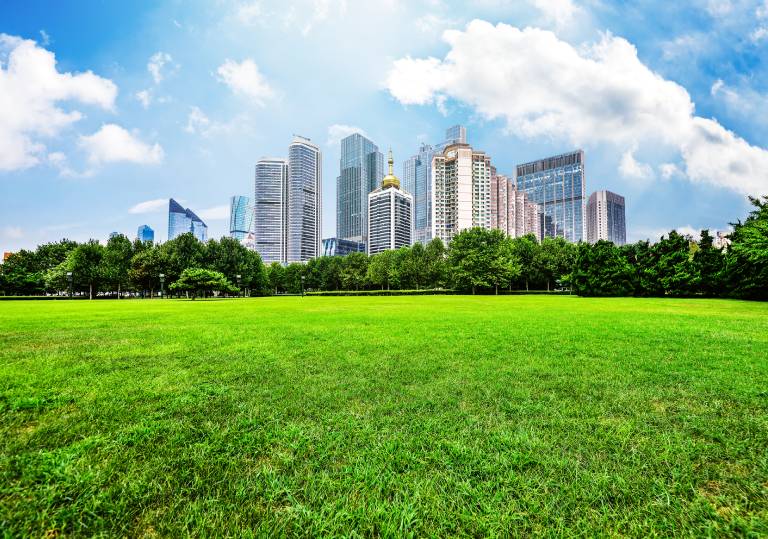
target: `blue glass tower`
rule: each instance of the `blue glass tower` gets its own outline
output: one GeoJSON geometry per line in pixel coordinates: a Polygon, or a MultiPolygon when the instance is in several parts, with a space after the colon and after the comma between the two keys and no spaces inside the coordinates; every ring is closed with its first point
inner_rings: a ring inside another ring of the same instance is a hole
{"type": "Polygon", "coordinates": [[[383,155],[372,141],[357,132],[341,140],[340,174],[337,180],[337,238],[347,239],[359,242],[365,242],[367,238],[367,214],[368,194],[378,187],[384,176],[384,160],[383,155]]]}
{"type": "Polygon", "coordinates": [[[432,226],[431,219],[432,175],[432,160],[436,152],[432,145],[422,144],[418,153],[404,162],[403,173],[403,190],[413,196],[414,212],[414,240],[426,244],[431,240],[431,230],[432,226]]]}
{"type": "Polygon", "coordinates": [[[586,239],[586,225],[584,151],[579,150],[568,153],[516,166],[516,187],[518,191],[527,193],[530,201],[540,206],[540,228],[542,237],[562,237],[571,242],[577,242],[586,239]]]}
{"type": "Polygon", "coordinates": [[[192,210],[183,208],[178,202],[171,198],[169,201],[168,239],[171,240],[185,233],[192,233],[199,241],[203,242],[207,241],[207,226],[192,210]]]}
{"type": "Polygon", "coordinates": [[[144,242],[154,242],[154,230],[147,225],[142,225],[138,227],[137,236],[138,240],[144,242]]]}
{"type": "Polygon", "coordinates": [[[253,206],[249,197],[245,196],[232,196],[230,200],[230,225],[229,227],[230,237],[243,241],[252,230],[253,216],[253,206]]]}

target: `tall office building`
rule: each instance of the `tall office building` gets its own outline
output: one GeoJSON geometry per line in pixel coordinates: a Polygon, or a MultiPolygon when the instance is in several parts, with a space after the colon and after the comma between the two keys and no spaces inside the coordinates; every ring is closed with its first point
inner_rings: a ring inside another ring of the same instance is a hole
{"type": "Polygon", "coordinates": [[[240,241],[244,241],[252,229],[253,219],[253,207],[250,197],[237,195],[230,198],[230,212],[229,233],[231,237],[240,241]]]}
{"type": "Polygon", "coordinates": [[[587,206],[587,242],[594,243],[601,239],[610,241],[617,245],[624,245],[626,241],[625,198],[610,191],[603,190],[591,193],[587,206]]]}
{"type": "Polygon", "coordinates": [[[422,144],[418,153],[404,162],[403,169],[403,189],[413,196],[414,214],[414,242],[427,243],[432,239],[431,214],[432,184],[432,159],[436,152],[432,145],[422,144]]]}
{"type": "Polygon", "coordinates": [[[444,243],[449,243],[455,234],[465,229],[475,227],[491,228],[491,206],[490,201],[492,168],[490,158],[484,152],[473,150],[468,144],[458,143],[447,146],[442,152],[435,155],[432,161],[432,181],[431,214],[432,238],[440,238],[444,243]]]}
{"type": "Polygon", "coordinates": [[[454,144],[467,144],[467,132],[466,127],[460,125],[456,125],[447,129],[445,139],[444,146],[448,146],[454,144]]]}
{"type": "Polygon", "coordinates": [[[527,193],[529,200],[541,206],[541,229],[543,237],[562,237],[572,242],[577,242],[586,238],[585,201],[585,186],[584,151],[578,150],[573,152],[516,166],[516,190],[527,193]]]}
{"type": "Polygon", "coordinates": [[[258,161],[255,168],[254,195],[253,201],[254,211],[253,231],[255,248],[265,263],[280,262],[286,262],[287,214],[288,160],[280,158],[263,158],[258,161]]]}
{"type": "Polygon", "coordinates": [[[322,180],[322,159],[319,147],[306,138],[297,135],[289,146],[287,198],[287,241],[286,250],[287,262],[304,262],[319,256],[321,252],[321,202],[322,180]]]}
{"type": "Polygon", "coordinates": [[[138,227],[137,234],[137,239],[142,242],[154,242],[154,230],[147,225],[142,225],[138,227]]]}
{"type": "Polygon", "coordinates": [[[541,233],[539,225],[539,209],[538,205],[529,201],[526,193],[517,191],[513,181],[507,176],[493,174],[491,180],[491,228],[502,230],[506,234],[513,238],[529,234],[533,234],[541,241],[541,233]]]}
{"type": "Polygon", "coordinates": [[[169,202],[168,237],[169,241],[185,233],[192,233],[199,241],[203,242],[207,241],[207,226],[192,210],[183,208],[178,202],[171,198],[169,202]]]}
{"type": "Polygon", "coordinates": [[[376,145],[358,132],[341,139],[340,174],[337,179],[337,237],[365,243],[367,234],[367,212],[368,194],[378,187],[384,175],[383,156],[376,145]]]}
{"type": "Polygon", "coordinates": [[[327,238],[322,240],[323,251],[322,256],[343,256],[355,252],[365,252],[365,244],[358,242],[336,238],[327,238]]]}
{"type": "Polygon", "coordinates": [[[413,199],[412,195],[400,189],[400,182],[393,172],[394,164],[391,149],[388,160],[388,175],[383,178],[381,187],[376,189],[368,195],[368,234],[367,251],[369,255],[373,255],[388,250],[411,245],[413,231],[412,224],[413,199]]]}

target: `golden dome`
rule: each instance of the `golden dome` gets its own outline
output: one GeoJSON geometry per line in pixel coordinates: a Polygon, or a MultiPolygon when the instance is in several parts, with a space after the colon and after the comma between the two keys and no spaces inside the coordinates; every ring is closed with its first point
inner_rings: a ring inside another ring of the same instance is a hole
{"type": "Polygon", "coordinates": [[[398,189],[400,188],[400,183],[399,179],[395,176],[393,172],[393,168],[394,162],[392,152],[390,147],[388,158],[388,173],[383,179],[382,184],[382,188],[394,187],[398,189]]]}

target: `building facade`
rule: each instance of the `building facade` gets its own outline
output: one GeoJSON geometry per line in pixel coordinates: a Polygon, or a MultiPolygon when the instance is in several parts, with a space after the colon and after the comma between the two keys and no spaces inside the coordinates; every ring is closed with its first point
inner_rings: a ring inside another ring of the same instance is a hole
{"type": "Polygon", "coordinates": [[[533,233],[540,242],[541,238],[539,206],[529,200],[527,194],[516,190],[513,180],[506,176],[493,174],[491,180],[491,228],[502,230],[506,234],[513,238],[533,233]]]}
{"type": "Polygon", "coordinates": [[[389,172],[382,181],[381,187],[368,194],[368,240],[366,244],[368,254],[373,255],[385,251],[411,245],[413,236],[413,198],[411,194],[401,190],[399,180],[393,173],[394,164],[391,150],[388,158],[389,172]]]}
{"type": "Polygon", "coordinates": [[[336,236],[340,238],[365,243],[367,234],[367,210],[368,194],[378,187],[384,175],[383,156],[376,145],[370,140],[358,133],[354,133],[341,140],[340,174],[337,179],[337,223],[336,236]]]}
{"type": "Polygon", "coordinates": [[[286,244],[286,262],[305,262],[320,255],[321,249],[321,231],[322,159],[319,147],[304,137],[296,136],[290,144],[288,154],[288,166],[286,244]]]}
{"type": "Polygon", "coordinates": [[[444,143],[441,145],[444,147],[455,144],[468,144],[467,136],[467,132],[466,127],[460,125],[457,125],[450,127],[446,130],[445,139],[444,143]]]}
{"type": "Polygon", "coordinates": [[[436,152],[432,145],[422,144],[418,153],[404,162],[403,167],[403,190],[413,196],[414,216],[414,242],[427,243],[432,239],[431,213],[432,187],[432,160],[436,152]]]}
{"type": "Polygon", "coordinates": [[[322,240],[323,251],[322,256],[343,256],[355,252],[365,252],[365,244],[358,242],[336,238],[327,238],[322,240]]]}
{"type": "Polygon", "coordinates": [[[449,243],[455,234],[465,229],[474,227],[491,228],[491,185],[492,169],[490,157],[483,152],[474,150],[467,144],[454,144],[448,146],[441,152],[434,155],[432,162],[432,193],[431,202],[432,238],[440,238],[444,243],[449,243]]]}
{"type": "Polygon", "coordinates": [[[288,160],[280,158],[262,158],[256,163],[255,172],[253,205],[254,209],[253,226],[253,245],[265,263],[280,262],[286,262],[287,212],[288,160]]]}
{"type": "Polygon", "coordinates": [[[247,196],[236,195],[230,198],[230,208],[229,231],[229,236],[240,241],[245,240],[252,229],[254,212],[251,198],[247,196]]]}
{"type": "Polygon", "coordinates": [[[530,201],[539,205],[541,209],[540,224],[542,237],[562,237],[574,243],[586,239],[586,215],[584,151],[578,150],[565,154],[547,158],[516,166],[516,189],[527,194],[530,201]]]}
{"type": "Polygon", "coordinates": [[[171,198],[169,202],[168,235],[168,240],[171,240],[185,233],[192,233],[196,239],[202,242],[207,241],[207,226],[192,210],[183,208],[178,202],[171,198]]]}
{"type": "Polygon", "coordinates": [[[147,225],[142,225],[138,227],[137,234],[137,239],[142,242],[154,242],[154,230],[147,225]]]}
{"type": "Polygon", "coordinates": [[[625,198],[613,192],[603,190],[591,193],[587,206],[587,242],[594,243],[600,240],[610,241],[617,245],[624,245],[626,241],[625,198]]]}

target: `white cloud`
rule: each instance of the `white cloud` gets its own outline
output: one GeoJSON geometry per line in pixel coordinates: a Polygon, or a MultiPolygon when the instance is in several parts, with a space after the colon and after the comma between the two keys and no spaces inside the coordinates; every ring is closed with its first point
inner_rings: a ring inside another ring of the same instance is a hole
{"type": "Polygon", "coordinates": [[[264,11],[260,2],[254,1],[246,2],[241,3],[236,6],[234,15],[237,21],[246,26],[251,26],[259,22],[264,14],[264,11]]]}
{"type": "Polygon", "coordinates": [[[41,37],[41,44],[44,48],[45,47],[49,45],[51,41],[49,34],[43,29],[42,28],[39,32],[41,37]]]}
{"type": "Polygon", "coordinates": [[[206,132],[210,125],[210,120],[201,109],[196,106],[192,106],[190,111],[185,129],[185,131],[193,134],[206,132]]]}
{"type": "Polygon", "coordinates": [[[662,179],[669,180],[678,177],[683,176],[683,173],[676,164],[672,163],[662,163],[659,167],[659,171],[661,175],[662,179]]]}
{"type": "Polygon", "coordinates": [[[768,27],[764,26],[760,26],[750,33],[750,38],[752,42],[757,43],[767,38],[768,38],[768,27]]]}
{"type": "Polygon", "coordinates": [[[572,23],[577,16],[583,13],[582,9],[571,0],[529,0],[535,7],[540,10],[546,19],[558,28],[563,28],[572,23]]]}
{"type": "Polygon", "coordinates": [[[136,99],[141,103],[144,109],[148,109],[149,105],[151,104],[152,98],[151,91],[147,89],[139,91],[135,95],[136,99]]]}
{"type": "Polygon", "coordinates": [[[143,214],[160,212],[168,208],[169,199],[164,198],[162,199],[155,199],[141,202],[131,207],[127,212],[131,214],[143,214]]]}
{"type": "Polygon", "coordinates": [[[11,226],[7,226],[2,229],[2,235],[4,238],[14,240],[21,239],[25,236],[23,230],[19,227],[11,226]]]}
{"type": "Polygon", "coordinates": [[[226,135],[238,132],[247,133],[252,132],[253,122],[247,115],[243,114],[238,115],[226,122],[215,121],[210,119],[198,106],[191,106],[187,119],[187,123],[183,130],[188,133],[199,135],[203,137],[210,137],[216,135],[226,135]]]}
{"type": "Polygon", "coordinates": [[[327,146],[337,146],[343,138],[355,133],[359,133],[364,136],[367,136],[364,130],[354,126],[339,124],[334,124],[328,127],[328,133],[327,146]]]}
{"type": "Polygon", "coordinates": [[[113,109],[117,91],[116,85],[110,80],[98,76],[89,71],[77,74],[58,72],[54,53],[37,46],[35,42],[0,33],[0,58],[7,54],[7,61],[0,64],[0,171],[13,171],[38,165],[44,157],[46,148],[42,139],[55,137],[83,117],[81,112],[73,109],[65,110],[58,106],[59,102],[74,101],[108,110],[113,109]]]}
{"type": "Polygon", "coordinates": [[[163,79],[165,75],[163,72],[164,67],[168,64],[172,62],[172,58],[170,54],[160,51],[158,51],[150,57],[147,65],[147,69],[152,76],[155,83],[156,84],[160,83],[163,79]]]}
{"type": "Polygon", "coordinates": [[[768,191],[768,151],[750,144],[713,120],[695,116],[693,102],[685,88],[656,74],[639,60],[635,47],[624,39],[606,33],[598,43],[577,49],[560,39],[552,32],[534,28],[519,29],[505,24],[492,25],[475,19],[464,31],[454,30],[443,33],[451,49],[443,60],[403,58],[395,61],[387,79],[387,86],[391,94],[405,105],[439,104],[440,99],[452,99],[470,105],[484,118],[505,120],[509,132],[522,138],[549,138],[580,146],[602,144],[622,155],[636,148],[647,156],[660,152],[668,159],[671,152],[681,155],[688,179],[731,189],[742,193],[759,194],[768,191]]]}
{"type": "Polygon", "coordinates": [[[159,144],[150,145],[141,141],[125,129],[115,124],[105,124],[94,134],[80,137],[79,142],[80,147],[87,152],[89,163],[93,166],[114,162],[130,162],[140,164],[157,164],[163,161],[164,154],[163,150],[159,144]]]}
{"type": "Polygon", "coordinates": [[[274,96],[274,91],[260,72],[255,62],[251,59],[247,59],[239,63],[230,59],[226,59],[224,63],[218,68],[219,81],[224,83],[235,93],[246,97],[250,99],[260,106],[264,106],[266,100],[274,96]]]}
{"type": "Polygon", "coordinates": [[[733,9],[733,3],[729,0],[708,0],[706,7],[707,12],[713,17],[722,17],[728,15],[733,9]]]}
{"type": "Polygon", "coordinates": [[[619,166],[619,171],[622,176],[629,179],[647,181],[652,180],[655,176],[652,167],[646,163],[638,162],[634,156],[635,149],[628,150],[622,155],[619,166]]]}
{"type": "Polygon", "coordinates": [[[230,208],[229,205],[221,205],[204,209],[197,213],[202,219],[207,221],[224,220],[229,219],[230,208]]]}

